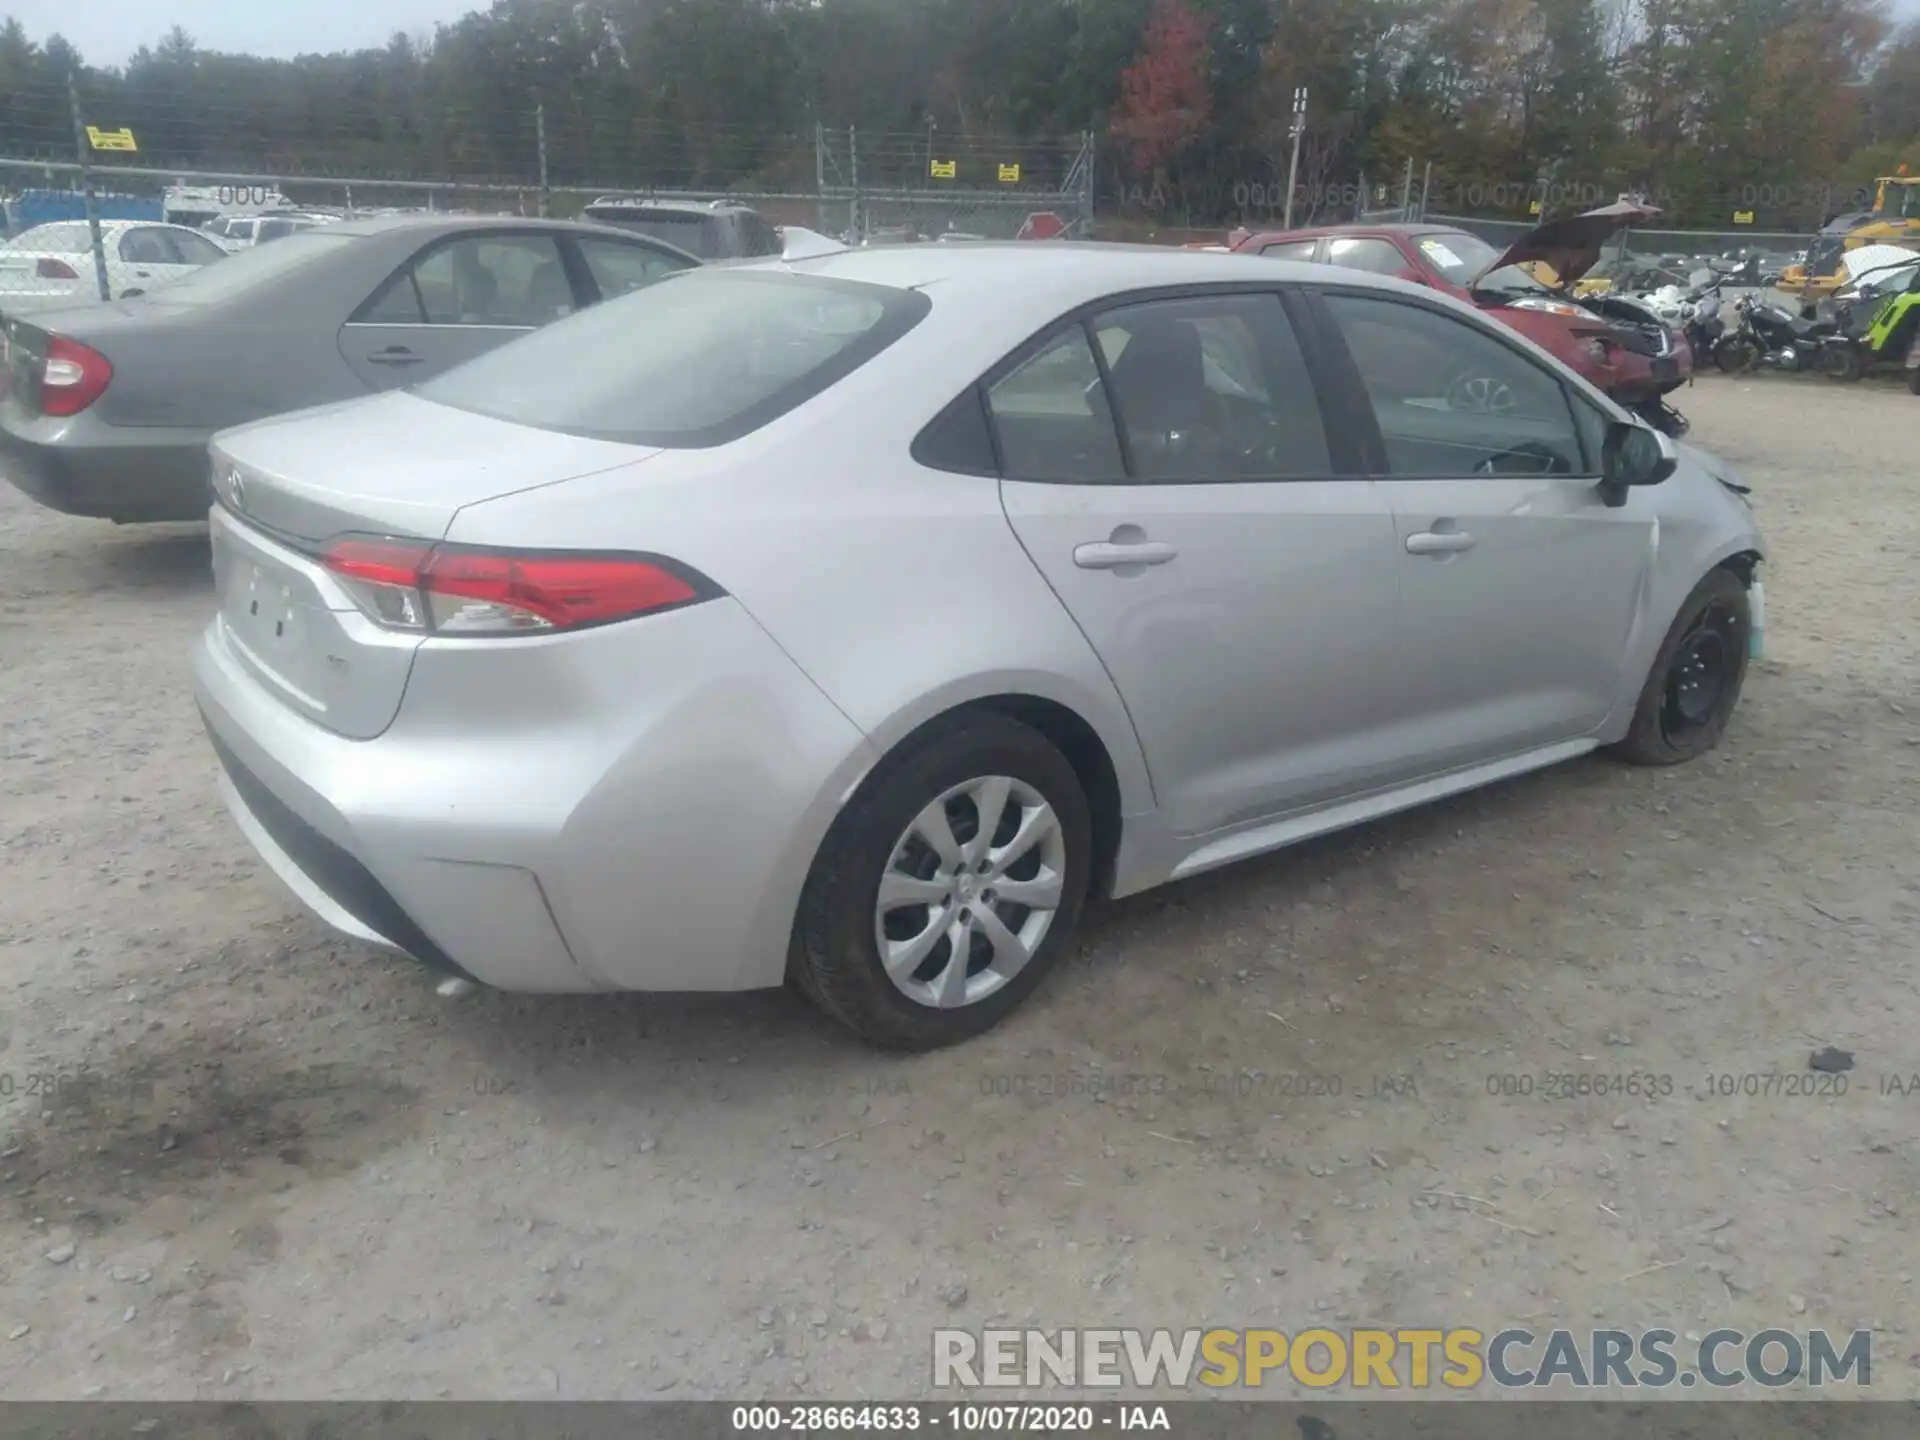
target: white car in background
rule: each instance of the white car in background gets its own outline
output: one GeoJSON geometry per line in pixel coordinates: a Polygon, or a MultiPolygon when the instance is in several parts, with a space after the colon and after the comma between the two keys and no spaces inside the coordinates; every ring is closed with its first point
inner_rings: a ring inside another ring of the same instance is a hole
{"type": "MultiPolygon", "coordinates": [[[[36,226],[0,246],[0,312],[92,301],[100,299],[95,262],[86,221],[59,221],[36,226]]],[[[154,222],[117,220],[100,222],[109,290],[113,299],[136,296],[168,285],[223,257],[228,253],[208,237],[191,228],[154,222]]]]}
{"type": "Polygon", "coordinates": [[[224,249],[234,252],[288,236],[296,232],[332,222],[337,217],[303,212],[284,212],[271,214],[225,217],[209,222],[203,231],[224,249]]]}

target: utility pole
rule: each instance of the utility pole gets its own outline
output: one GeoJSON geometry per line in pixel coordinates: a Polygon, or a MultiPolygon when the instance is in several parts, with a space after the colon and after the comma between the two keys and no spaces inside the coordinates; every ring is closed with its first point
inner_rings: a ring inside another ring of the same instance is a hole
{"type": "Polygon", "coordinates": [[[861,202],[857,142],[857,127],[850,125],[847,130],[849,146],[849,178],[852,194],[849,207],[850,225],[849,244],[858,246],[862,241],[861,229],[863,222],[861,202]]]}
{"type": "Polygon", "coordinates": [[[1411,203],[1411,186],[1413,171],[1413,159],[1410,154],[1407,160],[1403,177],[1403,184],[1400,211],[1400,217],[1403,222],[1410,220],[1409,208],[1411,203]]]}
{"type": "Polygon", "coordinates": [[[1423,223],[1427,216],[1432,170],[1432,163],[1430,159],[1426,164],[1423,179],[1418,218],[1423,223]]]}
{"type": "Polygon", "coordinates": [[[1305,86],[1294,89],[1291,125],[1291,157],[1283,223],[1283,229],[1291,230],[1293,223],[1294,205],[1301,145],[1306,123],[1308,92],[1305,86]]]}
{"type": "Polygon", "coordinates": [[[536,106],[536,126],[539,184],[540,188],[538,212],[542,219],[550,215],[550,195],[547,138],[545,121],[544,102],[536,106]]]}
{"type": "Polygon", "coordinates": [[[819,198],[816,207],[816,227],[822,234],[827,233],[830,223],[828,216],[826,195],[827,185],[827,173],[825,127],[822,122],[816,121],[815,131],[816,151],[816,193],[819,198]]]}
{"type": "Polygon", "coordinates": [[[84,212],[89,234],[99,298],[103,301],[112,299],[92,174],[91,150],[76,80],[70,73],[68,83],[72,122],[83,193],[84,212]]]}

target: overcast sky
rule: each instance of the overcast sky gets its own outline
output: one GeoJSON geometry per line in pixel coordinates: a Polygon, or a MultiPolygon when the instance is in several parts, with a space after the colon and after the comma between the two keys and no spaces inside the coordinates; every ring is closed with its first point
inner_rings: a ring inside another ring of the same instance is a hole
{"type": "MultiPolygon", "coordinates": [[[[0,0],[0,15],[15,14],[37,41],[58,30],[77,46],[87,63],[112,66],[124,62],[140,45],[153,43],[172,25],[181,24],[206,48],[281,57],[303,53],[348,50],[383,44],[395,29],[429,33],[434,23],[453,20],[470,9],[486,7],[475,0],[0,0]]],[[[1890,0],[1896,17],[1920,19],[1920,0],[1890,0]]]]}
{"type": "Polygon", "coordinates": [[[481,0],[0,0],[0,16],[15,15],[36,41],[58,31],[75,44],[88,64],[119,65],[142,45],[155,43],[172,25],[180,24],[205,48],[275,57],[366,48],[384,44],[395,30],[430,33],[435,22],[448,22],[473,9],[487,7],[481,0]]]}

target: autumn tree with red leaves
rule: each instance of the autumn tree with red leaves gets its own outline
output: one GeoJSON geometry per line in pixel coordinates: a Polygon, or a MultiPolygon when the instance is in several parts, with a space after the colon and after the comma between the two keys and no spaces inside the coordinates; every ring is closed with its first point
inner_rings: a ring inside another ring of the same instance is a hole
{"type": "Polygon", "coordinates": [[[1120,75],[1120,94],[1112,125],[1113,134],[1128,147],[1136,171],[1157,173],[1204,131],[1212,115],[1208,73],[1208,23],[1186,0],[1156,0],[1136,61],[1120,75]]]}

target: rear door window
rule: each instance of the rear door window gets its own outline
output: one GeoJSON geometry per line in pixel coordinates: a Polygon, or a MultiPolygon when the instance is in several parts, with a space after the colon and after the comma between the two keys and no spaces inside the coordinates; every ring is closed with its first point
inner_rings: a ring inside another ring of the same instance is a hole
{"type": "Polygon", "coordinates": [[[169,243],[167,232],[150,227],[128,230],[121,238],[119,245],[119,258],[126,263],[151,265],[180,263],[176,257],[177,253],[169,243]]]}
{"type": "Polygon", "coordinates": [[[1012,480],[1126,484],[1127,477],[1110,404],[1085,328],[1076,325],[1060,334],[988,390],[988,406],[1000,445],[1004,474],[1012,480]]]}
{"type": "Polygon", "coordinates": [[[227,252],[201,235],[184,229],[169,229],[158,232],[170,252],[172,263],[196,266],[205,265],[224,258],[227,252]]]}
{"type": "Polygon", "coordinates": [[[688,268],[689,261],[679,256],[638,242],[624,242],[599,236],[581,235],[574,238],[579,252],[602,299],[613,299],[649,284],[669,274],[688,268]]]}
{"type": "Polygon", "coordinates": [[[1268,258],[1306,262],[1314,259],[1319,240],[1302,240],[1290,242],[1282,242],[1266,245],[1259,253],[1268,258]]]}
{"type": "Polygon", "coordinates": [[[1318,401],[1306,363],[1279,298],[1271,293],[1149,302],[1117,309],[1098,317],[1095,326],[1137,482],[1222,481],[1329,475],[1332,465],[1318,401]]]}
{"type": "Polygon", "coordinates": [[[413,280],[428,324],[534,328],[571,313],[576,303],[555,238],[548,235],[471,236],[438,246],[412,264],[413,280]]]}

